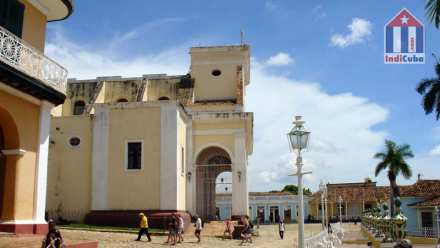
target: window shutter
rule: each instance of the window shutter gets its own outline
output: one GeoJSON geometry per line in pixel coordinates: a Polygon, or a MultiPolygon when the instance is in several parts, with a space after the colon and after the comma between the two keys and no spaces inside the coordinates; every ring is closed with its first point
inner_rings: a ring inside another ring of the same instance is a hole
{"type": "Polygon", "coordinates": [[[16,0],[1,0],[0,3],[0,25],[7,29],[8,30],[12,33],[19,37],[21,37],[22,33],[23,19],[24,15],[24,9],[25,9],[24,5],[16,0]]]}

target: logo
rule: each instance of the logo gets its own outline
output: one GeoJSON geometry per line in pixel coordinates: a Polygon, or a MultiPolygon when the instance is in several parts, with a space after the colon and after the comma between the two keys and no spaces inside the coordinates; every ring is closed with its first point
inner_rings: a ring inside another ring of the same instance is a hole
{"type": "Polygon", "coordinates": [[[384,64],[424,64],[425,62],[424,42],[425,36],[423,23],[418,20],[410,11],[404,8],[384,26],[384,35],[385,39],[384,46],[384,64]]]}

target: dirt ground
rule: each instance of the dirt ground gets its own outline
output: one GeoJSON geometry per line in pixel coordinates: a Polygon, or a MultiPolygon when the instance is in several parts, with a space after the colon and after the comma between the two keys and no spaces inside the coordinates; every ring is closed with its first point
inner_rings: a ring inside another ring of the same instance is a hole
{"type": "MultiPolygon", "coordinates": [[[[88,232],[83,231],[79,231],[63,230],[63,235],[67,238],[77,240],[95,240],[99,241],[99,247],[111,248],[134,247],[161,247],[168,246],[163,243],[167,240],[165,236],[152,236],[152,242],[147,242],[147,238],[144,236],[140,242],[133,241],[137,238],[135,234],[116,233],[88,232]]],[[[281,240],[279,237],[277,225],[268,225],[260,226],[259,232],[259,236],[255,237],[252,244],[248,243],[243,245],[257,248],[268,247],[291,248],[296,246],[297,230],[297,225],[293,224],[289,224],[286,228],[285,240],[281,240]]],[[[194,235],[189,233],[184,236],[185,239],[183,243],[176,246],[181,247],[198,247],[202,248],[225,247],[241,247],[241,241],[228,239],[224,240],[219,237],[202,237],[202,243],[196,243],[197,240],[194,235]]],[[[306,236],[308,236],[319,232],[321,227],[320,225],[306,225],[305,232],[306,236]]]]}

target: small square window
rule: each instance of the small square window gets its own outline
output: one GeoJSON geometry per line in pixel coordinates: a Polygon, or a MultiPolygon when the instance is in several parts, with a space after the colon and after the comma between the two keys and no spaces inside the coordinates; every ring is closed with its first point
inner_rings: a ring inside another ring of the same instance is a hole
{"type": "Polygon", "coordinates": [[[142,142],[140,141],[128,141],[126,145],[126,169],[129,170],[138,170],[142,169],[142,142]]]}

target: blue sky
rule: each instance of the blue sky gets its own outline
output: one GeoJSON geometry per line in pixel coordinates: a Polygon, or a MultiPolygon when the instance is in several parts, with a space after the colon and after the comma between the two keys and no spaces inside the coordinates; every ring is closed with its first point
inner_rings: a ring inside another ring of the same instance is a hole
{"type": "MultiPolygon", "coordinates": [[[[440,142],[440,131],[439,124],[432,115],[426,117],[420,105],[421,97],[413,90],[421,78],[434,76],[432,52],[440,53],[440,30],[436,30],[426,19],[424,13],[424,1],[363,1],[277,1],[260,0],[236,1],[148,1],[141,0],[121,1],[76,1],[75,13],[66,21],[49,24],[46,53],[68,68],[71,77],[90,78],[113,75],[134,76],[150,73],[184,74],[188,71],[189,61],[188,50],[190,46],[203,45],[236,44],[240,42],[240,30],[244,30],[244,40],[252,46],[252,81],[247,94],[247,110],[255,112],[255,147],[249,163],[250,191],[278,189],[287,183],[294,183],[295,179],[284,176],[293,170],[287,144],[284,135],[290,127],[293,115],[303,114],[312,135],[311,149],[306,155],[306,164],[315,174],[306,178],[306,186],[316,189],[320,179],[332,182],[357,181],[372,175],[375,162],[371,157],[383,147],[383,138],[390,138],[400,143],[410,143],[417,157],[410,161],[414,171],[413,182],[420,172],[424,178],[440,178],[440,152],[431,152],[440,142]],[[384,65],[383,60],[383,25],[403,7],[407,8],[426,25],[426,65],[384,65]],[[331,41],[335,35],[344,38],[344,45],[336,45],[331,41]],[[354,23],[353,31],[347,26],[354,23]],[[266,104],[261,108],[262,97],[266,104]]],[[[388,183],[383,175],[376,179],[381,184],[388,183]]],[[[412,181],[401,180],[402,184],[412,181]]]]}

